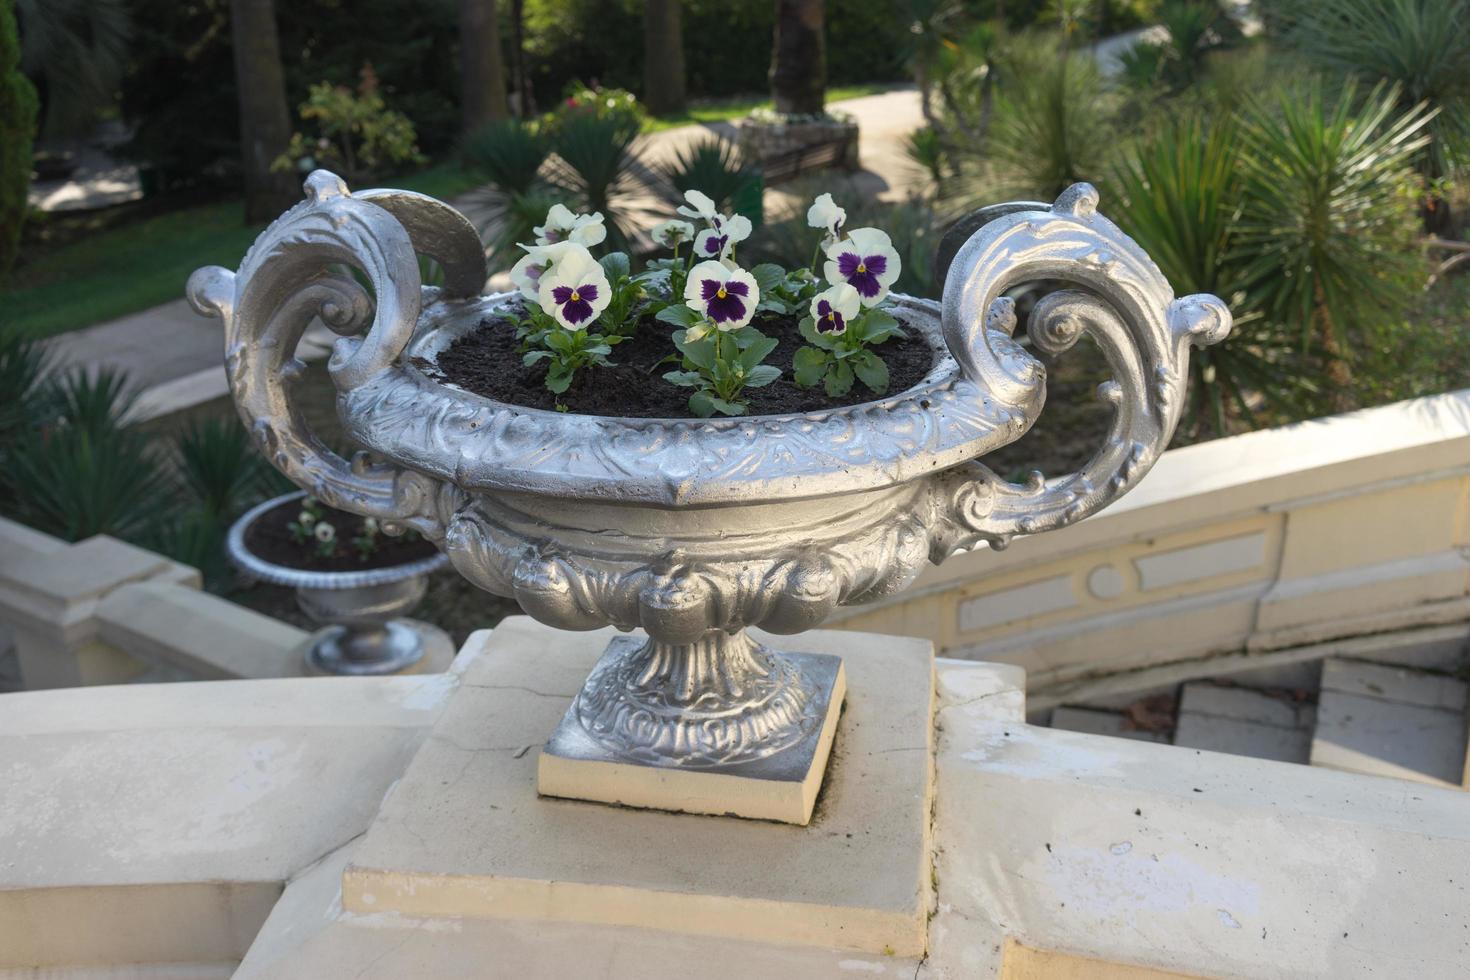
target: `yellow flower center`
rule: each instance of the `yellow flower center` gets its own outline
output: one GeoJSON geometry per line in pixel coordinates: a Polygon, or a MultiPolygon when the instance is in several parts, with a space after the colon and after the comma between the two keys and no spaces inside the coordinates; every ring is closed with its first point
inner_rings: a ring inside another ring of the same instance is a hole
{"type": "Polygon", "coordinates": [[[865,264],[860,262],[856,270],[859,273],[865,273],[866,269],[865,264]]]}
{"type": "Polygon", "coordinates": [[[717,292],[717,296],[719,299],[723,299],[727,298],[727,291],[722,286],[717,292]]]}
{"type": "Polygon", "coordinates": [[[571,294],[570,300],[575,302],[580,300],[579,292],[574,290],[571,294]]]}

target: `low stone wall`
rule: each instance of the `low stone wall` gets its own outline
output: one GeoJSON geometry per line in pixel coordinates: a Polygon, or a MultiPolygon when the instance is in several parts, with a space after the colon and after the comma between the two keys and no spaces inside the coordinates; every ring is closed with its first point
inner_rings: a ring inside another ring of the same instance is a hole
{"type": "Polygon", "coordinates": [[[1017,664],[1026,668],[1032,706],[1040,709],[1099,690],[1099,678],[1141,689],[1158,679],[1149,670],[1171,664],[1170,680],[1209,673],[1220,672],[1223,654],[1237,654],[1234,670],[1269,662],[1275,651],[1407,627],[1470,621],[1470,391],[1461,391],[1168,451],[1141,484],[1118,504],[1073,527],[1015,541],[1006,552],[976,549],[926,571],[908,591],[883,602],[840,611],[833,623],[844,628],[929,638],[944,656],[1017,664]]]}
{"type": "Polygon", "coordinates": [[[28,690],[155,680],[297,677],[302,673],[299,650],[309,633],[200,590],[199,571],[110,537],[100,536],[70,544],[0,517],[0,621],[13,633],[22,686],[28,690]]]}

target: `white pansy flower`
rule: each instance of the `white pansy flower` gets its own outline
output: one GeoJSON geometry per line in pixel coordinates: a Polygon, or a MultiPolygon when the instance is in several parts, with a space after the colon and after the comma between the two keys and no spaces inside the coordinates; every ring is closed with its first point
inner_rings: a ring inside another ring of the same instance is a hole
{"type": "Polygon", "coordinates": [[[304,510],[298,514],[297,523],[304,528],[310,529],[317,519],[313,514],[308,511],[304,510]]]}
{"type": "Polygon", "coordinates": [[[335,528],[329,522],[323,521],[317,523],[313,532],[317,540],[323,543],[328,543],[334,541],[336,535],[335,528]]]}
{"type": "Polygon", "coordinates": [[[700,233],[695,241],[694,254],[701,259],[716,260],[727,259],[733,246],[747,239],[753,230],[751,220],[741,215],[728,216],[716,215],[711,220],[711,227],[700,233]]]}
{"type": "Polygon", "coordinates": [[[830,193],[823,193],[816,198],[806,214],[809,227],[825,229],[824,245],[830,244],[841,237],[841,230],[846,218],[846,211],[837,205],[830,193]]]}
{"type": "Polygon", "coordinates": [[[685,192],[684,196],[689,206],[681,205],[677,208],[677,212],[688,217],[712,222],[719,215],[714,201],[708,196],[697,190],[690,190],[685,192]]]}
{"type": "Polygon", "coordinates": [[[821,333],[832,334],[844,333],[851,319],[857,316],[861,307],[860,295],[851,284],[843,283],[831,287],[815,296],[810,304],[810,313],[814,320],[816,330],[821,333]]]}
{"type": "Polygon", "coordinates": [[[570,242],[587,247],[592,247],[604,241],[606,234],[603,215],[598,212],[587,214],[576,214],[560,203],[552,206],[548,212],[544,225],[533,229],[537,236],[536,242],[539,246],[570,242]]]}
{"type": "Polygon", "coordinates": [[[847,283],[855,288],[864,307],[872,307],[883,300],[901,272],[901,262],[889,236],[877,228],[859,228],[849,232],[845,238],[825,247],[827,259],[824,268],[824,278],[833,285],[847,283]]]}
{"type": "Polygon", "coordinates": [[[760,298],[760,292],[753,275],[743,269],[727,267],[719,261],[705,261],[695,266],[690,272],[685,288],[684,296],[688,306],[709,318],[719,330],[728,331],[740,329],[750,322],[760,298]]]}
{"type": "Polygon", "coordinates": [[[571,249],[582,247],[572,242],[562,242],[550,245],[520,245],[528,253],[512,267],[510,274],[512,281],[526,299],[534,302],[539,300],[540,281],[545,272],[558,260],[571,249]]]}
{"type": "Polygon", "coordinates": [[[686,241],[691,240],[695,234],[694,226],[686,221],[675,219],[660,223],[652,229],[651,236],[654,242],[664,247],[674,248],[686,241]]]}
{"type": "Polygon", "coordinates": [[[585,248],[573,245],[540,279],[539,302],[542,309],[553,316],[561,326],[571,330],[586,329],[611,302],[611,289],[604,270],[585,248]]]}

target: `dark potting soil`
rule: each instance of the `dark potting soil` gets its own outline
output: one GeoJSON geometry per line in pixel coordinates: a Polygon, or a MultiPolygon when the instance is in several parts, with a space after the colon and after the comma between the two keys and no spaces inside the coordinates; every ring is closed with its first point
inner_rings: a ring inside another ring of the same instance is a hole
{"type": "MultiPolygon", "coordinates": [[[[664,381],[663,373],[680,368],[678,362],[664,360],[678,353],[671,340],[673,326],[645,315],[633,336],[614,346],[610,359],[615,366],[582,369],[559,400],[571,413],[631,418],[689,418],[688,399],[693,390],[664,381]]],[[[492,316],[454,342],[438,356],[437,367],[421,359],[415,363],[429,373],[470,392],[505,403],[540,409],[555,409],[559,398],[545,387],[546,364],[524,367],[511,319],[492,316]]],[[[857,381],[846,395],[831,399],[820,384],[806,389],[794,383],[791,364],[797,350],[808,343],[799,334],[797,317],[763,314],[756,317],[753,326],[779,343],[763,363],[780,367],[782,376],[766,387],[745,390],[749,416],[819,411],[882,398],[857,381]]],[[[898,394],[920,382],[933,366],[934,353],[917,329],[907,329],[907,338],[893,338],[871,349],[882,357],[891,373],[887,395],[898,394]]]]}
{"type": "Polygon", "coordinates": [[[310,543],[297,542],[287,526],[295,521],[303,508],[301,498],[292,498],[261,514],[246,528],[244,537],[246,548],[258,557],[278,565],[306,571],[331,572],[359,571],[400,565],[433,556],[437,550],[431,543],[410,533],[395,538],[379,533],[377,548],[365,559],[361,558],[351,539],[362,534],[363,518],[322,505],[323,518],[336,530],[336,551],[330,556],[319,556],[314,538],[310,543]]]}

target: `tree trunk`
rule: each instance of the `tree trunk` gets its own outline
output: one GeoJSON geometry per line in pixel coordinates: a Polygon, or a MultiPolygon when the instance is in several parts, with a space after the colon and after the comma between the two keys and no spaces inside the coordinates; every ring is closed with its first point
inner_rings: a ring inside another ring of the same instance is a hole
{"type": "Polygon", "coordinates": [[[524,0],[511,0],[511,13],[513,60],[513,74],[517,99],[517,116],[522,119],[528,119],[535,116],[535,102],[526,68],[524,37],[524,0]]]}
{"type": "Polygon", "coordinates": [[[824,111],[826,74],[824,26],[824,0],[776,0],[776,18],[772,64],[770,75],[775,110],[782,114],[817,115],[824,111]]]}
{"type": "Polygon", "coordinates": [[[492,122],[507,118],[506,92],[498,30],[495,0],[459,0],[459,21],[462,106],[462,130],[466,136],[492,122]]]}
{"type": "Polygon", "coordinates": [[[644,101],[649,111],[656,115],[669,115],[683,111],[686,102],[685,67],[682,42],[681,0],[644,0],[644,101]]]}
{"type": "Polygon", "coordinates": [[[292,171],[272,171],[272,163],[289,148],[291,122],[286,100],[284,76],[272,0],[231,0],[231,28],[238,95],[247,223],[272,220],[301,197],[292,171]]]}

